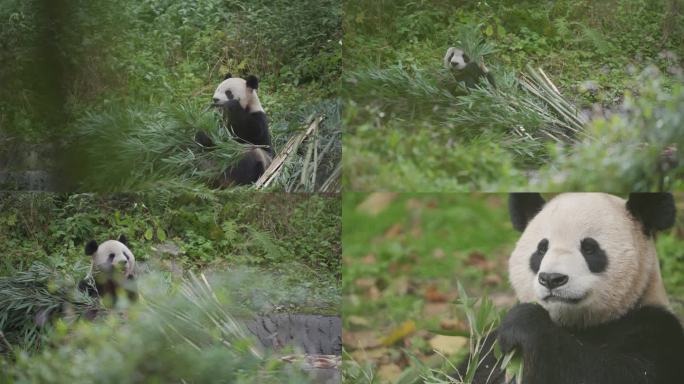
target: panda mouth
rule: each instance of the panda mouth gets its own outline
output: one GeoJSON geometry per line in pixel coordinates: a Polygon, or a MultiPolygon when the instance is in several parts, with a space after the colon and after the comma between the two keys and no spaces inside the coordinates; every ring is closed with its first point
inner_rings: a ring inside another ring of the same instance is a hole
{"type": "Polygon", "coordinates": [[[554,294],[550,293],[552,294],[550,294],[543,298],[543,301],[548,302],[556,302],[572,304],[577,304],[586,298],[586,296],[576,297],[565,297],[554,294]]]}

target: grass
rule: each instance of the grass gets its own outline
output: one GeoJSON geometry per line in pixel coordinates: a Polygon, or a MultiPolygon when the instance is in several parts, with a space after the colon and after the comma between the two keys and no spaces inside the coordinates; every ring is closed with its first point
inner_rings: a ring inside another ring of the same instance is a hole
{"type": "Polygon", "coordinates": [[[539,2],[498,0],[493,2],[381,1],[370,5],[361,0],[345,2],[345,54],[342,94],[346,107],[344,118],[345,130],[344,187],[358,191],[388,190],[433,192],[444,191],[503,191],[533,189],[553,191],[606,189],[614,191],[673,189],[681,188],[681,166],[669,166],[664,175],[657,171],[670,146],[679,146],[683,134],[671,120],[681,120],[681,109],[669,107],[681,98],[681,59],[684,55],[682,13],[676,11],[675,1],[615,1],[608,12],[605,2],[586,0],[562,0],[540,6],[539,2]],[[484,88],[467,92],[454,83],[442,67],[442,58],[448,46],[465,46],[476,57],[482,55],[499,83],[498,93],[484,88]],[[556,92],[538,94],[519,80],[529,67],[542,68],[561,93],[560,104],[547,98],[556,92]],[[640,137],[629,144],[605,130],[605,126],[618,126],[633,136],[658,136],[658,140],[640,137]],[[592,158],[585,149],[601,147],[621,156],[612,169],[604,171],[604,159],[612,157],[603,151],[592,158]],[[574,124],[584,119],[571,112],[598,110],[590,124],[574,124]],[[630,95],[639,95],[637,108],[630,95]],[[558,127],[571,126],[574,134],[558,127]],[[638,150],[649,145],[648,154],[638,150]],[[651,117],[650,110],[663,112],[651,117]]]}

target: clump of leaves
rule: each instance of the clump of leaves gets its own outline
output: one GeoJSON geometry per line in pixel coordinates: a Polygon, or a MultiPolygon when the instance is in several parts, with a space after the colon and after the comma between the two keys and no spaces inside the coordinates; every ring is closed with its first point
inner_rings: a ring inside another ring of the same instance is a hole
{"type": "Polygon", "coordinates": [[[149,184],[156,180],[178,179],[199,182],[212,180],[244,153],[247,147],[231,139],[229,133],[219,125],[217,117],[198,106],[183,105],[159,111],[148,111],[136,109],[114,109],[89,113],[79,123],[78,137],[84,142],[81,149],[85,158],[79,164],[84,177],[79,184],[89,190],[112,190],[129,189],[149,184]],[[211,150],[202,148],[194,139],[195,135],[200,130],[207,132],[217,146],[211,150]]]}
{"type": "MultiPolygon", "coordinates": [[[[37,349],[43,341],[43,336],[52,326],[52,321],[58,318],[62,321],[73,322],[88,312],[100,309],[98,301],[78,291],[73,281],[58,273],[41,263],[34,263],[28,271],[21,271],[12,276],[0,277],[0,330],[4,336],[4,340],[10,344],[17,345],[24,349],[32,351],[37,349]]],[[[0,347],[0,351],[10,348],[6,345],[0,347]]]]}
{"type": "Polygon", "coordinates": [[[495,45],[485,39],[481,32],[483,25],[468,24],[464,24],[457,29],[457,34],[458,38],[455,45],[462,49],[470,57],[472,61],[479,62],[483,61],[484,57],[497,51],[495,45]]]}
{"type": "Polygon", "coordinates": [[[684,81],[670,82],[653,66],[645,70],[637,80],[636,94],[628,92],[622,105],[617,112],[593,121],[587,129],[588,138],[572,147],[559,145],[553,149],[551,162],[542,169],[535,182],[539,189],[558,190],[586,190],[645,191],[682,189],[684,177],[684,129],[684,81]]]}

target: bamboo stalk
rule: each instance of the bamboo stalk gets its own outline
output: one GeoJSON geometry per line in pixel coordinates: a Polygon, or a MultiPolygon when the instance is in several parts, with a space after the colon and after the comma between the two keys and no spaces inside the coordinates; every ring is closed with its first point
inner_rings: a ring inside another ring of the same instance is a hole
{"type": "Polygon", "coordinates": [[[263,189],[268,187],[274,181],[276,177],[282,170],[285,162],[298,148],[301,144],[318,126],[323,119],[323,116],[318,116],[312,120],[307,129],[298,135],[291,138],[286,144],[283,150],[272,162],[268,168],[255,184],[255,189],[263,189]]]}
{"type": "Polygon", "coordinates": [[[544,78],[546,81],[559,96],[561,95],[561,94],[555,85],[551,81],[545,73],[541,67],[539,67],[538,70],[544,78]]]}
{"type": "Polygon", "coordinates": [[[341,173],[341,163],[338,163],[335,169],[330,175],[326,181],[322,184],[320,188],[320,192],[339,192],[339,177],[341,173]]]}

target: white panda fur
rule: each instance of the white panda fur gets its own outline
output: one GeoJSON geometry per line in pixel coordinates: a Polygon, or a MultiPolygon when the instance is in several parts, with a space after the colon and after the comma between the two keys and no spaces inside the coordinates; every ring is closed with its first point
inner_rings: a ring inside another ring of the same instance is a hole
{"type": "Polygon", "coordinates": [[[249,87],[247,85],[247,80],[240,78],[235,78],[227,74],[227,78],[220,83],[217,87],[212,98],[214,107],[225,107],[231,100],[235,100],[239,102],[242,108],[252,113],[257,112],[265,112],[260,102],[255,88],[249,87]],[[233,99],[228,99],[228,92],[233,95],[233,99]]]}
{"type": "Polygon", "coordinates": [[[275,155],[272,146],[271,137],[266,116],[257,94],[259,82],[256,76],[250,75],[246,79],[234,78],[229,72],[216,89],[212,98],[212,105],[222,110],[226,121],[232,132],[236,141],[262,147],[271,157],[275,155]]]}
{"type": "Polygon", "coordinates": [[[136,261],[133,252],[127,247],[127,238],[122,234],[117,240],[108,240],[99,244],[94,239],[87,243],[85,247],[85,254],[91,257],[91,264],[90,269],[86,277],[79,285],[79,289],[88,294],[94,297],[96,296],[104,298],[110,296],[114,303],[116,301],[117,291],[121,288],[128,293],[129,299],[136,299],[134,281],[136,273],[135,266],[136,261]]]}
{"type": "Polygon", "coordinates": [[[552,200],[530,221],[516,245],[509,260],[509,278],[520,302],[538,302],[547,310],[554,321],[565,326],[591,326],[619,318],[636,305],[669,305],[661,277],[654,241],[644,233],[641,224],[632,218],[626,207],[626,201],[618,197],[600,193],[570,193],[560,195],[552,200]],[[530,268],[530,258],[541,239],[553,239],[541,262],[539,273],[560,273],[570,277],[566,284],[556,289],[557,296],[583,300],[576,304],[544,300],[550,291],[541,284],[537,276],[530,268]],[[592,273],[577,245],[583,239],[589,237],[594,238],[609,257],[605,273],[592,273]]]}
{"type": "Polygon", "coordinates": [[[444,60],[444,65],[446,69],[452,69],[461,70],[465,69],[467,64],[465,52],[459,48],[453,47],[449,47],[445,55],[444,60]]]}
{"type": "MultiPolygon", "coordinates": [[[[243,156],[233,165],[224,170],[221,175],[215,179],[212,186],[223,188],[239,185],[247,185],[256,182],[270,165],[275,155],[272,145],[271,137],[266,116],[257,94],[259,82],[255,76],[251,75],[245,79],[232,77],[231,73],[227,74],[224,79],[217,87],[212,98],[212,105],[222,110],[226,123],[237,142],[255,146],[247,149],[243,156]]],[[[195,136],[195,141],[203,148],[211,149],[214,145],[210,137],[204,131],[199,131],[195,136]]]]}
{"type": "MultiPolygon", "coordinates": [[[[676,219],[673,195],[666,193],[632,193],[627,200],[603,193],[571,193],[558,195],[548,203],[537,193],[511,194],[509,206],[513,228],[523,232],[509,259],[509,278],[520,302],[506,313],[497,329],[486,337],[481,350],[488,351],[477,365],[472,384],[506,383],[505,373],[492,352],[495,340],[504,354],[513,350],[523,359],[523,383],[528,384],[637,384],[665,384],[684,383],[684,332],[681,322],[668,310],[668,302],[661,276],[654,241],[656,232],[670,228],[676,219]]],[[[469,358],[459,366],[457,377],[466,373],[469,358]]]]}
{"type": "Polygon", "coordinates": [[[494,88],[496,86],[494,78],[482,61],[478,63],[470,60],[467,54],[462,49],[454,47],[449,47],[443,59],[445,68],[452,71],[457,81],[465,83],[466,88],[472,88],[478,85],[484,77],[494,88]]]}

